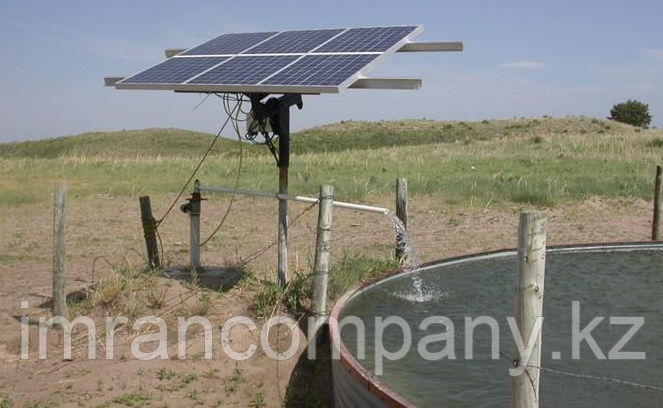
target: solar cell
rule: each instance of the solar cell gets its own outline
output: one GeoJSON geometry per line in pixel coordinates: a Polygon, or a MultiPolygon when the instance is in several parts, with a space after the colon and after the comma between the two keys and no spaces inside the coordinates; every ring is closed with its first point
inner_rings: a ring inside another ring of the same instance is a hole
{"type": "Polygon", "coordinates": [[[260,83],[266,85],[328,86],[338,86],[379,56],[381,54],[340,54],[338,55],[308,55],[271,77],[260,83]]]}
{"type": "Polygon", "coordinates": [[[354,28],[350,29],[327,43],[316,49],[312,52],[331,52],[335,53],[348,52],[384,52],[415,31],[419,27],[415,26],[404,26],[400,27],[386,27],[354,28]]]}
{"type": "Polygon", "coordinates": [[[172,58],[136,74],[121,81],[123,83],[131,83],[144,84],[148,83],[161,84],[174,84],[181,83],[192,77],[201,73],[208,69],[229,59],[229,57],[202,57],[198,58],[172,58]]]}
{"type": "Polygon", "coordinates": [[[277,32],[260,32],[256,33],[224,34],[189,50],[181,55],[213,55],[238,54],[247,49],[277,34],[277,32]]]}
{"type": "Polygon", "coordinates": [[[296,56],[283,55],[285,56],[237,56],[225,63],[191,80],[186,84],[243,84],[247,85],[256,84],[265,78],[283,68],[300,57],[296,56]]]}
{"type": "Polygon", "coordinates": [[[245,53],[255,54],[284,53],[306,53],[321,45],[328,40],[344,31],[344,29],[327,29],[323,30],[312,30],[290,31],[285,31],[272,38],[243,52],[245,53]]]}

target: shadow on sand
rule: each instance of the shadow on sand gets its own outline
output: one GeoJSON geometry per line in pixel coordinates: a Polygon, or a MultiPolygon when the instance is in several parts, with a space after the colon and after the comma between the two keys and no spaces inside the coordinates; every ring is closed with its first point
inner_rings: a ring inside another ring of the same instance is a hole
{"type": "Polygon", "coordinates": [[[215,291],[226,291],[232,288],[241,280],[246,272],[241,268],[231,267],[209,266],[202,267],[198,269],[192,269],[188,267],[175,267],[167,267],[162,273],[163,277],[190,283],[196,283],[199,287],[215,291]]]}

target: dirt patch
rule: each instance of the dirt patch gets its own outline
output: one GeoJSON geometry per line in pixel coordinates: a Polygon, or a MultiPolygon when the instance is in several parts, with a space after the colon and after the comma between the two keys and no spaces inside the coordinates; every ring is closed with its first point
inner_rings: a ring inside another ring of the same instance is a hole
{"type": "MultiPolygon", "coordinates": [[[[277,364],[260,350],[250,359],[237,363],[222,352],[220,344],[214,343],[214,359],[204,360],[204,338],[194,331],[186,359],[140,361],[130,356],[128,342],[132,338],[128,332],[119,338],[125,343],[116,349],[116,360],[106,361],[104,347],[98,345],[98,360],[88,361],[83,350],[67,362],[55,351],[44,361],[32,359],[26,362],[17,360],[19,325],[18,316],[26,315],[33,319],[50,314],[47,307],[51,291],[52,208],[47,203],[4,208],[0,222],[0,323],[4,329],[0,333],[0,397],[7,396],[16,406],[38,401],[33,407],[100,406],[257,406],[280,407],[287,395],[299,395],[287,386],[303,387],[301,379],[308,371],[321,369],[302,364],[297,357],[277,364]],[[21,300],[30,301],[29,310],[20,309],[21,300]]],[[[102,196],[85,198],[70,197],[67,215],[67,291],[76,292],[96,284],[114,268],[142,265],[144,252],[138,203],[135,198],[102,196]]],[[[276,206],[273,201],[239,197],[230,216],[221,230],[202,251],[203,263],[221,279],[208,276],[204,284],[215,292],[209,317],[215,327],[215,340],[219,339],[220,325],[231,316],[247,315],[248,292],[236,286],[237,280],[223,270],[242,262],[259,277],[273,279],[275,262],[276,206]]],[[[409,227],[417,249],[424,262],[461,254],[515,246],[518,217],[521,206],[447,207],[437,198],[416,196],[410,203],[409,227]]],[[[651,204],[639,199],[604,199],[593,197],[579,203],[564,204],[549,210],[548,244],[648,240],[651,228],[651,204]]],[[[393,231],[386,217],[339,210],[334,213],[332,257],[337,259],[345,252],[361,252],[389,257],[393,250],[393,231]]],[[[317,211],[303,204],[291,203],[291,221],[298,217],[290,231],[290,270],[308,271],[313,257],[317,211]]],[[[167,265],[186,265],[188,257],[188,218],[176,209],[160,227],[167,265]]],[[[203,239],[211,232],[227,208],[228,201],[217,197],[203,203],[203,239]]],[[[232,333],[232,348],[240,351],[259,340],[259,327],[255,330],[235,329],[232,333]]],[[[165,308],[178,302],[191,290],[175,279],[170,280],[165,308]]],[[[174,196],[152,196],[153,209],[157,216],[163,213],[174,196]]],[[[388,207],[393,206],[391,197],[370,197],[370,204],[388,207]]],[[[49,339],[53,351],[62,346],[60,337],[53,333],[49,339]]],[[[169,343],[168,356],[177,357],[177,344],[169,343]]],[[[282,348],[285,337],[274,348],[282,348]]]]}

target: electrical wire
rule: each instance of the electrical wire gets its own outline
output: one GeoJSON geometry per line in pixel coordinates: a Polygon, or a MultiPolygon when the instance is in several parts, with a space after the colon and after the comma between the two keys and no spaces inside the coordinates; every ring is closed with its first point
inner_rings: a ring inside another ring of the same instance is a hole
{"type": "Polygon", "coordinates": [[[196,105],[194,107],[192,110],[196,110],[198,108],[207,101],[207,100],[211,94],[209,93],[207,93],[203,99],[196,105]]]}
{"type": "Polygon", "coordinates": [[[201,158],[199,162],[185,184],[184,184],[176,198],[171,204],[168,209],[160,219],[155,222],[156,229],[166,218],[180,199],[206,159],[209,154],[220,137],[222,133],[229,121],[231,121],[232,115],[229,115],[227,119],[226,119],[218,132],[201,158]]]}
{"type": "MultiPolygon", "coordinates": [[[[278,243],[278,239],[272,241],[269,245],[251,254],[242,260],[239,261],[233,266],[238,267],[242,267],[247,265],[252,262],[260,256],[278,243]]],[[[308,206],[300,213],[291,220],[287,225],[288,229],[294,225],[299,219],[301,217],[318,204],[319,200],[316,200],[315,202],[308,206]]]]}
{"type": "Polygon", "coordinates": [[[208,237],[197,246],[201,247],[206,245],[218,232],[221,229],[230,213],[236,196],[236,192],[239,186],[243,161],[243,144],[238,122],[240,121],[238,117],[241,111],[241,107],[243,102],[243,98],[239,98],[233,110],[230,110],[229,102],[224,97],[223,102],[224,107],[229,118],[233,117],[234,112],[234,119],[231,123],[237,135],[239,149],[238,153],[239,159],[237,174],[234,187],[228,207],[220,222],[219,223],[208,237]]]}

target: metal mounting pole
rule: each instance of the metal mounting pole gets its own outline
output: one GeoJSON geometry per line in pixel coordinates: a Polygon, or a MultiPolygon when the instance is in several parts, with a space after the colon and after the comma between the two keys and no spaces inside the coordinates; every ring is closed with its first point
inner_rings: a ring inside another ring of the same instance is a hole
{"type": "MultiPolygon", "coordinates": [[[[279,200],[278,215],[278,254],[277,283],[284,288],[288,281],[287,248],[288,220],[288,205],[287,201],[290,134],[290,106],[295,105],[301,110],[303,106],[301,94],[286,94],[279,98],[272,97],[264,103],[260,102],[268,95],[264,94],[249,94],[252,106],[252,112],[256,120],[263,121],[269,120],[273,133],[278,136],[278,151],[277,164],[279,168],[279,191],[277,196],[279,200]]],[[[268,140],[269,149],[275,154],[275,149],[271,144],[270,138],[268,140]]],[[[262,133],[267,138],[267,132],[263,129],[262,133]]]]}
{"type": "MultiPolygon", "coordinates": [[[[279,169],[279,194],[287,195],[288,189],[288,166],[289,168],[290,105],[286,103],[281,102],[278,109],[279,127],[279,161],[278,165],[279,169]]],[[[277,279],[280,286],[284,287],[287,283],[289,279],[288,275],[287,252],[288,218],[288,200],[280,197],[278,209],[278,274],[277,279]]]]}

